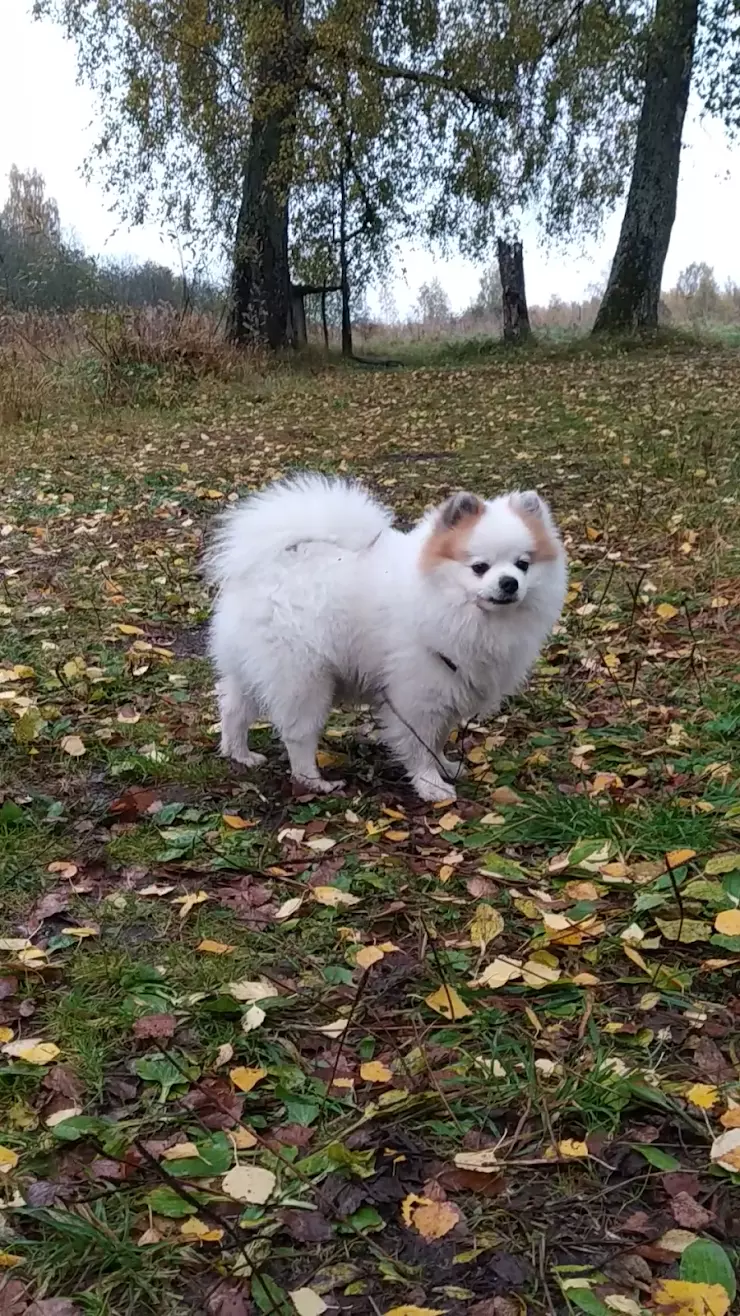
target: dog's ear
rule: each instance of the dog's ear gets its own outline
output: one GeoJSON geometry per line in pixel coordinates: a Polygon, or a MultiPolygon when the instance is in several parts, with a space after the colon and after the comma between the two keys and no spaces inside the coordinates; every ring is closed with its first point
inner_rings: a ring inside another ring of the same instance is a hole
{"type": "Polygon", "coordinates": [[[517,491],[510,496],[515,508],[529,516],[543,517],[543,503],[538,493],[534,490],[527,490],[525,491],[517,491]]]}
{"type": "Polygon", "coordinates": [[[484,503],[477,495],[464,491],[460,491],[450,496],[439,510],[439,520],[445,529],[452,529],[468,518],[480,516],[484,510],[484,503]]]}

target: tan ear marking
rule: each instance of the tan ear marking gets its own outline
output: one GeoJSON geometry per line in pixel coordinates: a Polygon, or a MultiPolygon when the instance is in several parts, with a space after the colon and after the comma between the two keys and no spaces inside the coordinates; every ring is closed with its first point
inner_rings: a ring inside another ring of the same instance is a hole
{"type": "Polygon", "coordinates": [[[420,557],[420,570],[427,572],[432,570],[446,560],[464,561],[467,556],[468,542],[474,526],[485,510],[485,503],[475,495],[462,493],[454,495],[441,508],[435,522],[434,529],[423,545],[420,557]],[[465,501],[463,511],[462,500],[465,501]],[[447,520],[452,515],[452,521],[447,520]]]}
{"type": "Polygon", "coordinates": [[[541,562],[557,560],[560,552],[559,546],[554,532],[543,518],[539,501],[537,511],[527,510],[526,502],[515,495],[510,500],[510,506],[526,527],[533,541],[532,556],[533,561],[541,562]]]}

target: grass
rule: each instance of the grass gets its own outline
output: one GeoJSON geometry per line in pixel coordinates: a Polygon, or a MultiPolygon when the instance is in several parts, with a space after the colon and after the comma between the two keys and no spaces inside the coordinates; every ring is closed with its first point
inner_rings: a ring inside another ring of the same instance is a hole
{"type": "Polygon", "coordinates": [[[125,324],[108,352],[122,370],[75,392],[43,378],[4,446],[0,535],[0,1038],[0,1120],[5,1163],[0,1301],[19,1314],[32,1299],[67,1299],[85,1313],[292,1312],[291,1290],[308,1288],[338,1310],[379,1313],[407,1304],[462,1316],[512,1316],[515,1311],[653,1312],[659,1280],[679,1272],[665,1232],[686,1224],[736,1257],[737,1177],[711,1163],[711,1147],[740,1097],[735,1044],[740,889],[738,496],[740,358],[733,347],[671,339],[633,349],[549,344],[517,355],[457,344],[404,370],[192,368],[140,355],[144,373],[124,375],[125,324]],[[423,809],[378,747],[362,738],[364,714],[337,710],[324,739],[325,770],[348,779],[342,797],[296,799],[269,727],[257,733],[269,765],[250,777],[220,759],[202,627],[210,606],[196,567],[211,515],[231,499],[297,465],[358,475],[410,520],[452,488],[539,487],[555,505],[573,570],[566,614],[527,690],[490,723],[461,729],[455,748],[471,769],[454,808],[423,809]],[[237,1201],[223,1176],[236,1166],[275,1177],[265,1201],[237,1201]],[[167,1159],[173,1143],[195,1143],[185,1160],[167,1159]],[[22,1051],[29,1038],[53,1045],[51,1052],[22,1051]]]}

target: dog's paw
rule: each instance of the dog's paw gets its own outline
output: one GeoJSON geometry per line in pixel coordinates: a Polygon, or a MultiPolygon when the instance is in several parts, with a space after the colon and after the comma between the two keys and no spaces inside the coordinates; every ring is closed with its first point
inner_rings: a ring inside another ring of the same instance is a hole
{"type": "Polygon", "coordinates": [[[226,757],[228,757],[246,767],[255,768],[265,764],[267,760],[266,756],[258,752],[245,749],[240,749],[233,751],[222,751],[226,757]]]}
{"type": "Polygon", "coordinates": [[[451,759],[443,755],[439,755],[439,761],[441,770],[450,781],[463,780],[468,774],[466,766],[459,760],[451,759]]]}
{"type": "Polygon", "coordinates": [[[456,800],[456,792],[453,786],[446,782],[441,777],[434,777],[430,775],[412,777],[412,784],[417,794],[424,802],[434,803],[456,800]]]}
{"type": "Polygon", "coordinates": [[[345,785],[345,781],[341,779],[333,780],[328,780],[320,777],[312,778],[295,777],[293,778],[297,785],[307,792],[319,794],[327,794],[341,791],[345,785]]]}

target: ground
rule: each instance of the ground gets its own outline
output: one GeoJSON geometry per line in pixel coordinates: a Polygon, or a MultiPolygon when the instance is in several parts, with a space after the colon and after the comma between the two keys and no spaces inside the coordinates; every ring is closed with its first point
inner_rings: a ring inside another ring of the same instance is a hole
{"type": "Polygon", "coordinates": [[[8,1316],[131,1313],[438,1312],[470,1316],[514,1316],[525,1311],[724,1316],[734,1292],[732,1268],[740,1250],[740,995],[740,807],[739,352],[681,344],[652,350],[535,352],[462,368],[266,370],[237,385],[202,382],[160,409],[56,410],[5,434],[0,532],[0,845],[0,1173],[0,1310],[8,1316]],[[365,478],[407,520],[457,486],[489,494],[534,485],[550,498],[566,538],[572,575],[565,615],[527,691],[489,725],[461,729],[456,749],[471,769],[454,805],[423,807],[362,727],[368,714],[335,713],[326,734],[323,767],[348,783],[338,797],[295,797],[269,727],[256,734],[269,766],[252,775],[221,759],[203,629],[210,605],[196,566],[210,518],[230,499],[297,465],[365,478]]]}

